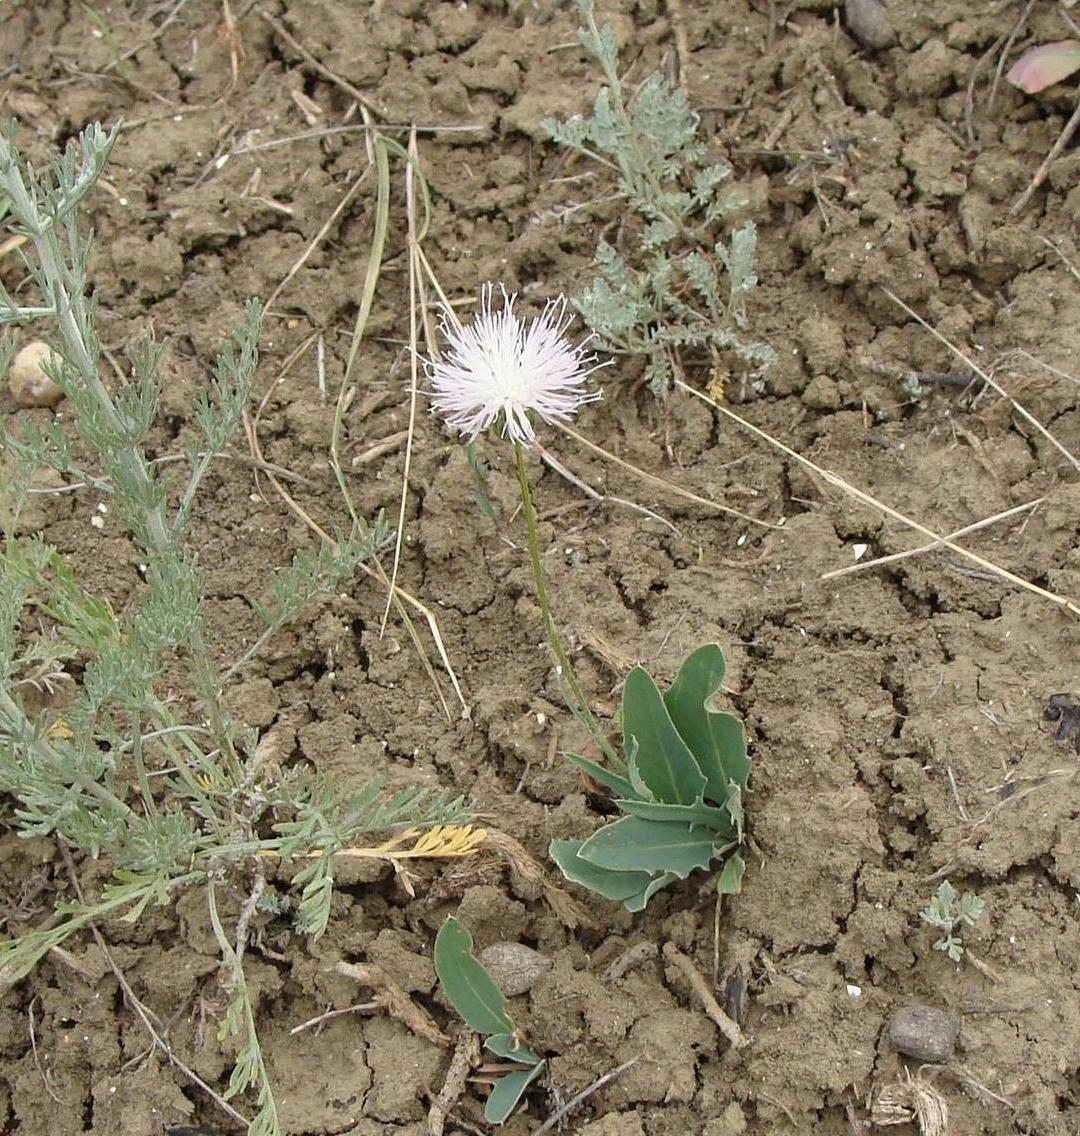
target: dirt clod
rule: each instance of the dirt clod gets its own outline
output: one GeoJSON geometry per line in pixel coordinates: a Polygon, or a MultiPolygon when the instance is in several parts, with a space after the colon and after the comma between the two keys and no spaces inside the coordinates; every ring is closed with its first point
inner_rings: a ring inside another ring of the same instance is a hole
{"type": "Polygon", "coordinates": [[[953,1055],[960,1029],[960,1021],[947,1012],[913,1003],[894,1012],[889,1027],[890,1040],[901,1053],[921,1062],[938,1064],[948,1062],[953,1055]]]}

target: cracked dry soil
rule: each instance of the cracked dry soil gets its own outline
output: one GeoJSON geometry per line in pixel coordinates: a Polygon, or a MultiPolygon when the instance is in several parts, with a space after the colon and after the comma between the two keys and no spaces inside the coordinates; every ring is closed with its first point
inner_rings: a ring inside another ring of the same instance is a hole
{"type": "MultiPolygon", "coordinates": [[[[582,413],[579,429],[626,461],[782,528],[767,530],[658,492],[557,433],[542,440],[581,479],[661,512],[677,531],[623,508],[599,507],[533,457],[550,584],[599,713],[611,714],[628,659],[667,679],[689,648],[716,639],[729,657],[728,704],[745,717],[753,753],[749,865],[743,893],[723,907],[716,944],[720,978],[743,983],[748,1048],[731,1051],[657,948],[669,941],[712,975],[715,903],[703,876],[661,894],[642,917],[592,903],[593,926],[570,929],[496,861],[419,869],[415,899],[381,869],[345,879],[325,938],[301,942],[267,916],[247,959],[287,1134],[419,1135],[448,1054],[389,1017],[348,1015],[296,1036],[291,1026],[365,996],[333,968],[340,959],[378,963],[451,1029],[430,962],[434,931],[453,910],[478,942],[525,941],[551,958],[552,967],[512,1010],[552,1069],[504,1131],[526,1136],[571,1095],[633,1055],[643,1059],[566,1121],[583,1136],[866,1132],[867,1099],[900,1077],[903,1061],[887,1039],[890,1014],[913,1001],[951,1012],[962,1024],[952,1071],[936,1075],[955,1136],[1080,1133],[1080,801],[1076,753],[1043,717],[1050,696],[1076,691],[1080,625],[1053,604],[985,576],[945,549],[827,582],[821,573],[925,542],[683,397],[654,401],[625,361],[604,372],[605,400],[582,413]],[[967,945],[997,976],[947,960],[917,916],[944,875],[987,903],[967,945]],[[642,943],[639,965],[605,983],[605,962],[642,943]]],[[[600,3],[615,24],[630,80],[667,65],[685,34],[682,78],[709,143],[753,190],[761,285],[749,308],[751,327],[781,358],[755,385],[736,372],[725,385],[729,405],[804,455],[941,534],[1036,499],[1034,511],[967,537],[969,548],[1057,594],[1080,596],[1080,481],[1073,467],[999,397],[945,384],[910,402],[895,373],[960,371],[952,355],[885,295],[884,284],[995,376],[1073,454],[1080,453],[1079,157],[1068,148],[1025,211],[1009,212],[1070,115],[1075,94],[1066,84],[1034,99],[991,83],[996,60],[979,62],[1022,16],[1022,3],[889,0],[896,43],[875,53],[860,46],[828,0],[600,3]]],[[[451,297],[471,297],[490,278],[537,300],[585,282],[598,233],[625,240],[610,183],[547,143],[541,118],[584,110],[599,81],[576,48],[572,6],[547,0],[96,3],[13,2],[0,9],[1,97],[35,159],[94,119],[126,123],[92,209],[104,343],[120,355],[150,321],[168,344],[164,413],[151,449],[172,454],[214,353],[246,297],[276,290],[367,161],[361,129],[348,82],[383,121],[475,129],[424,133],[419,144],[435,207],[426,251],[451,297]]],[[[346,778],[457,787],[541,861],[551,837],[582,837],[604,821],[604,805],[555,754],[582,741],[556,695],[532,593],[509,451],[484,442],[494,520],[476,508],[462,448],[423,416],[412,460],[402,583],[434,608],[473,715],[449,723],[399,624],[378,634],[384,594],[362,576],[279,635],[229,695],[237,717],[263,733],[279,762],[305,760],[346,778]]],[[[206,1097],[156,1056],[90,938],[72,944],[78,972],[56,959],[0,998],[0,1130],[21,1136],[234,1130],[206,1097]]],[[[276,298],[261,348],[258,431],[265,458],[303,477],[290,491],[322,526],[342,521],[325,450],[369,246],[374,197],[363,189],[276,298]],[[328,399],[318,388],[315,340],[322,338],[328,399]]],[[[138,923],[103,927],[115,957],[185,1063],[220,1091],[234,1055],[215,1034],[225,998],[201,895],[138,923]]],[[[266,571],[312,538],[269,486],[242,463],[222,462],[205,484],[195,536],[223,661],[251,642],[266,571]]],[[[403,199],[396,180],[389,253],[345,436],[350,461],[406,428],[408,371],[403,199]]],[[[140,583],[117,518],[92,528],[97,498],[89,491],[41,499],[30,520],[120,609],[140,583]]],[[[71,889],[56,848],[0,835],[0,912],[6,936],[38,926],[71,889]]],[[[350,470],[359,507],[395,510],[405,454],[395,447],[350,470]]],[[[1019,31],[1017,46],[1067,36],[1058,4],[1042,0],[1019,31]]],[[[475,1131],[484,1093],[471,1084],[446,1131],[475,1131]]],[[[81,860],[82,888],[100,888],[107,867],[81,860]]]]}

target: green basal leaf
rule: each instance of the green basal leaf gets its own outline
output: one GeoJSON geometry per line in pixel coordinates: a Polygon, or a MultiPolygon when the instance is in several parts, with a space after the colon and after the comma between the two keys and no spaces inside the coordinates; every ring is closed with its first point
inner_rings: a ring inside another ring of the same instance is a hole
{"type": "Polygon", "coordinates": [[[696,869],[706,866],[712,858],[715,835],[710,829],[700,826],[650,820],[629,816],[603,827],[584,842],[578,852],[579,857],[598,867],[627,872],[671,872],[683,879],[696,869]]]}
{"type": "Polygon", "coordinates": [[[484,967],[471,953],[473,944],[471,934],[452,916],[447,918],[436,937],[434,952],[435,969],[446,995],[462,1019],[476,1032],[486,1034],[512,1034],[513,1026],[506,1014],[504,997],[484,967]]]}
{"type": "Polygon", "coordinates": [[[677,731],[666,708],[664,699],[653,680],[643,668],[635,666],[625,681],[622,702],[625,753],[635,755],[628,760],[657,799],[668,803],[689,805],[700,799],[706,780],[692,753],[677,731]]]}
{"type": "Polygon", "coordinates": [[[742,724],[735,716],[712,708],[709,703],[722,684],[726,669],[722,651],[717,644],[707,644],[693,652],[685,659],[673,684],[664,696],[664,702],[677,731],[693,754],[707,782],[705,796],[721,805],[726,800],[728,781],[734,781],[742,787],[746,786],[749,767],[742,724]]]}
{"type": "Polygon", "coordinates": [[[736,853],[730,856],[725,863],[717,882],[717,893],[722,894],[738,894],[741,890],[742,880],[745,869],[745,864],[740,855],[736,853]]]}
{"type": "Polygon", "coordinates": [[[484,1116],[488,1123],[501,1124],[510,1116],[528,1087],[542,1072],[545,1065],[541,1063],[506,1075],[494,1085],[485,1105],[484,1116]]]}
{"type": "Polygon", "coordinates": [[[544,1060],[530,1048],[524,1044],[513,1033],[503,1033],[490,1036],[484,1041],[484,1047],[498,1056],[532,1066],[539,1064],[544,1060]]]}
{"type": "Polygon", "coordinates": [[[661,802],[642,801],[633,799],[616,799],[614,803],[626,814],[649,820],[677,822],[685,824],[706,826],[725,838],[735,838],[735,829],[727,810],[708,805],[701,801],[691,805],[672,805],[661,802]]]}
{"type": "Polygon", "coordinates": [[[549,846],[549,854],[568,880],[581,885],[609,900],[622,901],[646,888],[651,880],[649,873],[636,871],[614,871],[600,867],[581,858],[578,854],[583,842],[570,840],[553,840],[549,846]]]}
{"type": "Polygon", "coordinates": [[[570,763],[580,769],[595,780],[618,795],[625,797],[633,797],[637,796],[634,788],[628,780],[611,771],[602,765],[576,754],[568,753],[565,756],[570,763]]]}
{"type": "Polygon", "coordinates": [[[624,905],[629,912],[639,912],[645,909],[650,899],[658,892],[679,878],[674,873],[663,873],[652,880],[648,886],[639,893],[626,899],[624,905]]]}

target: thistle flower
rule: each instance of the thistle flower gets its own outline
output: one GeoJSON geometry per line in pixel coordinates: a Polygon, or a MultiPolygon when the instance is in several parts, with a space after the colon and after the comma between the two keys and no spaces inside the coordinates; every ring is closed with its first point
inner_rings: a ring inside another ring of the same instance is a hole
{"type": "Polygon", "coordinates": [[[533,412],[545,423],[570,420],[582,405],[600,398],[602,393],[583,389],[587,376],[603,364],[586,351],[587,341],[575,346],[564,335],[573,319],[563,295],[548,302],[540,316],[523,320],[514,311],[515,296],[502,291],[502,310],[492,310],[493,286],[487,283],[482,290],[480,312],[468,326],[461,326],[444,316],[440,325],[448,347],[442,359],[428,361],[427,369],[432,386],[432,409],[442,415],[449,426],[471,441],[503,416],[503,435],[526,446],[536,438],[529,412],[533,412]]]}

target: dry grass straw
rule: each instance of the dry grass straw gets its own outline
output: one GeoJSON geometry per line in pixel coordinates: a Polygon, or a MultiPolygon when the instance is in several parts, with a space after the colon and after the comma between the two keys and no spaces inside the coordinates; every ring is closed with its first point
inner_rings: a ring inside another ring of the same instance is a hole
{"type": "MultiPolygon", "coordinates": [[[[392,585],[396,583],[401,558],[418,401],[419,343],[418,313],[426,310],[424,299],[424,279],[417,252],[426,234],[430,213],[425,183],[423,201],[425,208],[422,220],[418,218],[416,190],[419,161],[416,134],[413,130],[409,137],[405,179],[408,250],[410,378],[408,423],[406,433],[404,462],[392,568],[390,577],[392,585]]],[[[380,630],[384,632],[393,594],[389,592],[380,630]]]]}
{"type": "MultiPolygon", "coordinates": [[[[681,380],[676,380],[676,386],[703,402],[753,436],[790,458],[825,482],[858,501],[928,538],[930,543],[926,548],[947,548],[995,576],[1070,612],[1080,618],[1080,605],[1072,598],[1059,595],[1022,578],[997,564],[957,544],[954,537],[964,532],[943,536],[915,519],[909,517],[853,485],[835,473],[820,466],[710,397],[681,380]]],[[[1002,395],[1025,420],[1035,425],[1040,433],[1073,464],[1080,468],[1075,458],[1040,424],[990,376],[981,370],[965,355],[888,290],[883,289],[893,300],[960,358],[993,389],[1002,395]]],[[[977,528],[1002,518],[998,516],[978,523],[977,528]]],[[[1034,507],[1035,502],[1023,507],[1034,507]]]]}
{"type": "MultiPolygon", "coordinates": [[[[375,170],[377,183],[372,244],[344,376],[336,401],[330,448],[330,464],[353,522],[360,520],[347,484],[340,457],[345,414],[356,392],[352,377],[357,355],[373,305],[384,254],[388,228],[390,188],[389,153],[393,151],[409,159],[400,145],[376,133],[369,136],[370,164],[352,184],[314,238],[291,268],[272,295],[273,300],[277,299],[358,192],[371,170],[375,170]]],[[[395,605],[448,720],[454,718],[407,608],[411,608],[424,618],[444,669],[449,678],[464,717],[470,713],[434,614],[427,606],[388,577],[381,563],[372,568],[361,563],[361,571],[384,584],[388,595],[388,606],[395,605]]],[[[245,411],[243,421],[252,455],[260,462],[264,461],[257,431],[258,419],[271,393],[299,355],[318,338],[312,334],[289,359],[269,389],[253,421],[245,411]]],[[[296,501],[272,473],[264,469],[266,475],[289,509],[323,540],[333,543],[333,538],[296,501]]]]}
{"type": "Polygon", "coordinates": [[[658,489],[714,511],[731,516],[750,524],[767,529],[776,529],[780,527],[703,497],[654,474],[644,471],[593,442],[568,425],[560,423],[556,425],[559,430],[586,448],[658,489]]]}
{"type": "Polygon", "coordinates": [[[1075,456],[1044,426],[1030,412],[1008,393],[992,375],[979,367],[973,360],[927,322],[903,301],[888,289],[882,288],[886,295],[906,313],[943,345],[973,373],[1011,405],[1012,409],[1047,441],[1080,473],[1080,460],[1075,456]]]}
{"type": "MultiPolygon", "coordinates": [[[[820,577],[824,580],[834,579],[890,564],[935,550],[943,546],[942,541],[932,541],[918,547],[901,552],[884,556],[825,573],[820,577]]],[[[943,541],[952,541],[1028,511],[1034,510],[1044,502],[1046,498],[1037,498],[956,530],[944,537],[943,541]]]]}

